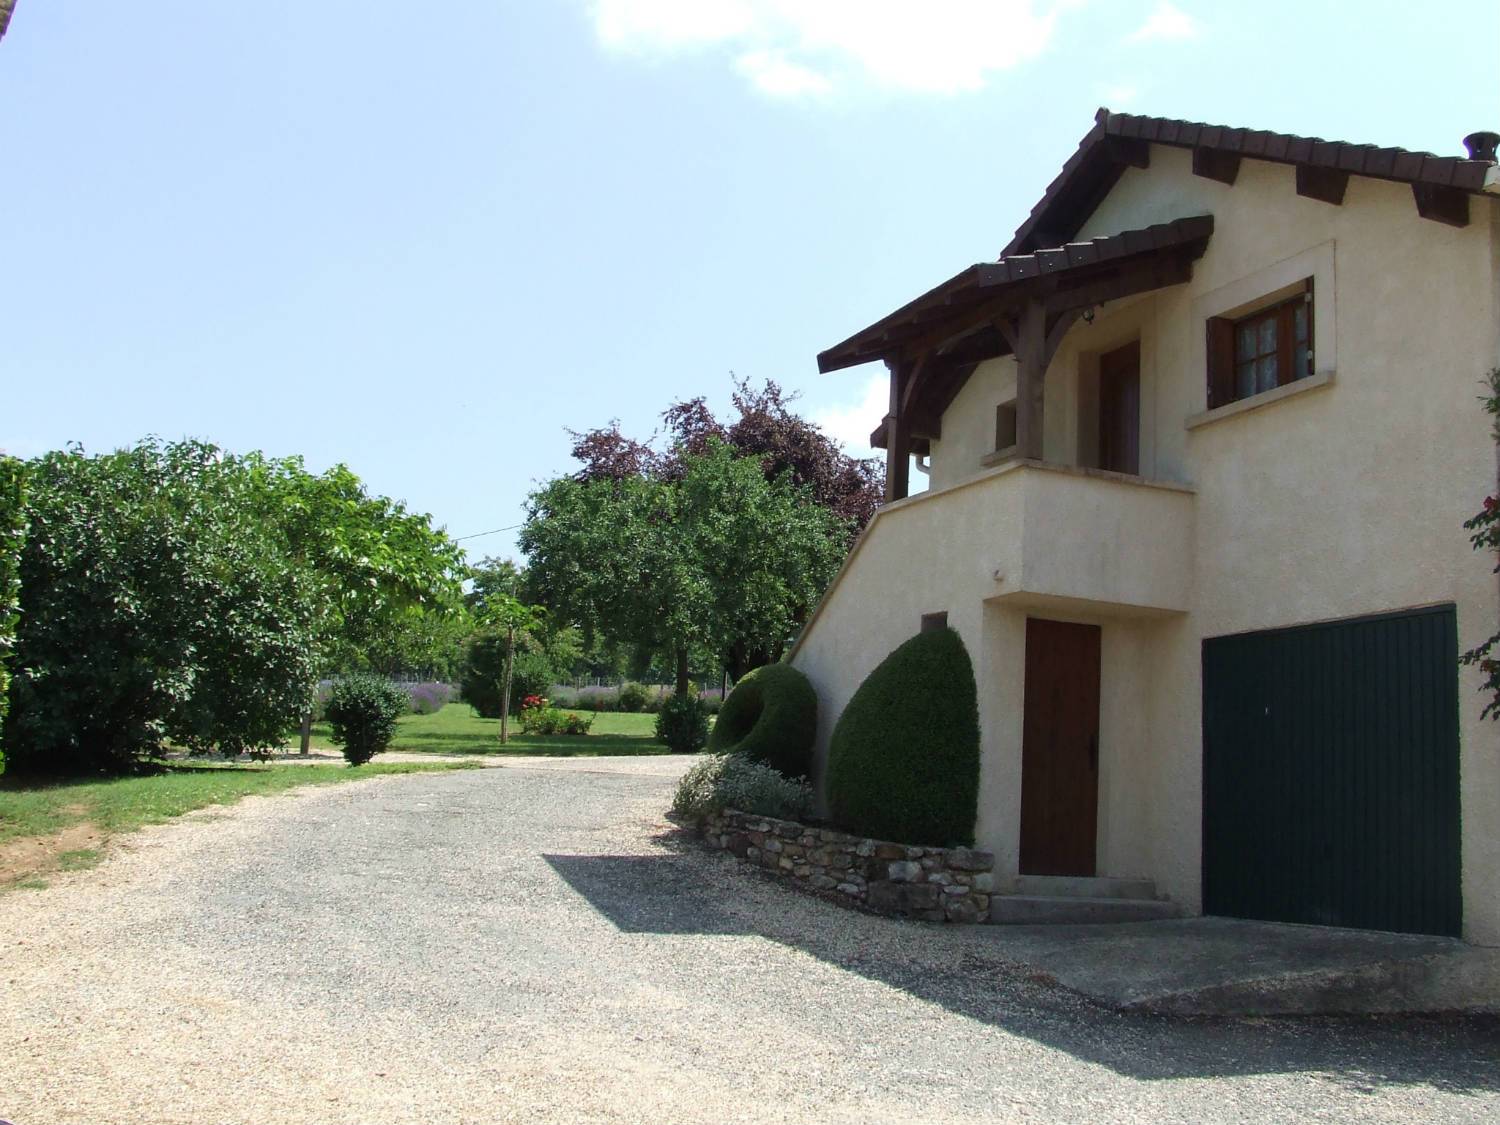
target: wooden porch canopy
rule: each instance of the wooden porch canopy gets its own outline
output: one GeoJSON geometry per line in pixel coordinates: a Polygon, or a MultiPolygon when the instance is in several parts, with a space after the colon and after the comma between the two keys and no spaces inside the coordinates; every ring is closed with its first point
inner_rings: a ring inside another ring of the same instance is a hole
{"type": "Polygon", "coordinates": [[[1042,449],[1043,385],[1047,366],[1068,329],[1084,311],[1102,303],[1191,280],[1192,263],[1202,256],[1215,226],[1212,216],[1204,215],[977,264],[818,356],[819,371],[829,372],[875,360],[884,360],[891,372],[890,410],[871,443],[887,449],[886,500],[907,496],[909,453],[925,453],[931,440],[940,438],[940,417],[980,361],[1013,353],[1018,361],[1017,446],[1021,457],[1041,459],[1042,449]]]}

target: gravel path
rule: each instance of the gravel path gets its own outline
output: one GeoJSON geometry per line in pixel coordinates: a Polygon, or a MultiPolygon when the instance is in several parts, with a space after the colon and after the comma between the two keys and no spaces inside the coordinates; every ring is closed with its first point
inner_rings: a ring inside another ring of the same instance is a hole
{"type": "Polygon", "coordinates": [[[1492,1022],[1251,1021],[1189,1022],[1109,1014],[1008,967],[993,934],[878,920],[795,894],[671,837],[659,815],[682,758],[509,761],[500,769],[379,779],[258,799],[130,836],[101,868],[60,878],[48,890],[0,895],[0,1116],[21,1125],[149,1123],[639,1122],[1242,1121],[1495,1121],[1500,1115],[1500,1029],[1492,1022]]]}

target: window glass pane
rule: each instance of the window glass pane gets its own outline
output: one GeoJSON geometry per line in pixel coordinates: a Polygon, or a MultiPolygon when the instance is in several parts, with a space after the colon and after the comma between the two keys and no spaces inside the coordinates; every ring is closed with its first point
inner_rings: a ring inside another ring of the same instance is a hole
{"type": "Polygon", "coordinates": [[[1237,337],[1236,358],[1240,361],[1251,359],[1257,354],[1255,326],[1251,324],[1242,324],[1238,330],[1237,337]]]}
{"type": "Polygon", "coordinates": [[[1269,317],[1259,322],[1258,329],[1258,353],[1275,352],[1277,344],[1277,321],[1275,317],[1269,317]]]}
{"type": "Polygon", "coordinates": [[[1239,365],[1236,370],[1235,399],[1244,398],[1256,393],[1255,362],[1251,361],[1239,365]]]}
{"type": "Polygon", "coordinates": [[[1270,390],[1278,385],[1278,378],[1277,357],[1273,354],[1261,358],[1256,362],[1257,378],[1257,391],[1263,391],[1270,390]]]}
{"type": "Polygon", "coordinates": [[[1298,343],[1294,350],[1294,365],[1290,376],[1293,380],[1310,374],[1309,350],[1306,343],[1298,343]]]}
{"type": "Polygon", "coordinates": [[[1294,312],[1294,340],[1305,343],[1308,337],[1308,319],[1309,305],[1304,301],[1296,306],[1294,312]]]}

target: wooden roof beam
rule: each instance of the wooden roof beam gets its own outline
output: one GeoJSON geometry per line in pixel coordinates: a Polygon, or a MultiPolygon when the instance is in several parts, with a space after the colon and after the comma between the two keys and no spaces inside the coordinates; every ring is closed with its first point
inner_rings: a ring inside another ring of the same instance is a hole
{"type": "Polygon", "coordinates": [[[1418,213],[1422,217],[1456,227],[1466,227],[1469,222],[1469,194],[1461,189],[1413,182],[1412,189],[1418,213]]]}

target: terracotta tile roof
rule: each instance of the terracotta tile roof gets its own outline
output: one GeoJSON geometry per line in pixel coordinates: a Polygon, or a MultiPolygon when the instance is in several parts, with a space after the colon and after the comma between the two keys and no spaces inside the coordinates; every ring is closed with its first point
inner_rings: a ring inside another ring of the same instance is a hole
{"type": "Polygon", "coordinates": [[[1058,244],[1072,237],[1122,173],[1131,146],[1155,143],[1383,179],[1396,182],[1477,193],[1483,190],[1491,162],[1408,150],[1165,118],[1112,112],[1101,107],[1092,128],[1003,251],[1002,257],[1058,244]]]}

